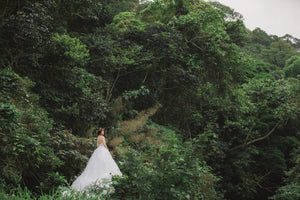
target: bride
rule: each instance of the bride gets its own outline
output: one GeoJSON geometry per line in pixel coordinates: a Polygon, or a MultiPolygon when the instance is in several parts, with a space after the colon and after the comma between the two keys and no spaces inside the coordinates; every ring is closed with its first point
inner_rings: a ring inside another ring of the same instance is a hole
{"type": "Polygon", "coordinates": [[[71,186],[71,188],[81,191],[85,190],[87,186],[88,186],[102,179],[106,179],[111,180],[112,175],[117,175],[122,176],[122,174],[117,165],[113,159],[107,147],[104,135],[104,129],[102,128],[98,131],[97,144],[97,149],[94,151],[89,160],[86,167],[80,176],[75,180],[71,186]]]}

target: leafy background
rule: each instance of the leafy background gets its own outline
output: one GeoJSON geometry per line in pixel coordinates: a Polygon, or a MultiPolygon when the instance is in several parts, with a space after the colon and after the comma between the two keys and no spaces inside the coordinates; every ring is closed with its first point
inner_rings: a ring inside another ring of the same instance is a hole
{"type": "Polygon", "coordinates": [[[300,40],[288,34],[282,37],[268,34],[260,28],[250,31],[244,26],[242,14],[218,2],[206,2],[199,0],[160,0],[141,2],[137,0],[41,0],[27,1],[12,0],[0,2],[0,117],[0,198],[5,199],[54,199],[86,199],[233,199],[298,199],[300,195],[299,137],[300,40]],[[92,196],[78,196],[69,197],[62,195],[62,187],[68,187],[85,166],[96,145],[96,131],[97,127],[105,127],[109,149],[124,175],[122,179],[115,177],[113,183],[114,193],[100,197],[96,190],[92,196]]]}

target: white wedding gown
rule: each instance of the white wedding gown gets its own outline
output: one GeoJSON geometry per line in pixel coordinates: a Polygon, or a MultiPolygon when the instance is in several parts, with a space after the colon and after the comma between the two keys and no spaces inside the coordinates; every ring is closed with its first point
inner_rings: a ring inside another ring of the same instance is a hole
{"type": "Polygon", "coordinates": [[[107,179],[111,180],[112,175],[117,175],[122,176],[122,174],[117,165],[113,159],[109,151],[104,147],[103,143],[101,144],[100,144],[98,148],[94,151],[89,160],[86,167],[80,176],[75,180],[71,186],[71,188],[81,191],[85,190],[87,186],[88,186],[102,179],[107,179]]]}

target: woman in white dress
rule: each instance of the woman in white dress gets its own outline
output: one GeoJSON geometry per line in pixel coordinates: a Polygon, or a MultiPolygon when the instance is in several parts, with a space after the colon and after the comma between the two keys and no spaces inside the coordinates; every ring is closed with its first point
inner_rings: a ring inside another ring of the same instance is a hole
{"type": "Polygon", "coordinates": [[[86,167],[80,176],[75,180],[71,186],[71,188],[81,191],[85,190],[87,186],[89,186],[97,181],[101,181],[101,179],[106,179],[111,180],[112,175],[117,175],[122,176],[122,174],[117,165],[113,159],[107,147],[104,135],[104,130],[102,127],[98,132],[97,143],[97,147],[96,149],[91,156],[88,162],[86,167]]]}

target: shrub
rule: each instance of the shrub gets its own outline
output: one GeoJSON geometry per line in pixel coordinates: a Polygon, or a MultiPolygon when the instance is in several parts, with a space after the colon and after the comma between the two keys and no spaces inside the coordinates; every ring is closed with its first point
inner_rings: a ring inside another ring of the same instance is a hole
{"type": "MultiPolygon", "coordinates": [[[[5,69],[0,71],[0,79],[1,85],[4,89],[0,91],[1,100],[0,105],[0,147],[1,145],[0,153],[1,157],[0,162],[0,171],[1,181],[17,186],[22,183],[22,185],[34,190],[46,188],[49,189],[48,187],[41,187],[40,183],[45,183],[53,177],[52,172],[63,163],[58,159],[50,145],[50,137],[49,132],[51,131],[53,124],[52,120],[47,117],[47,113],[37,105],[38,96],[32,93],[29,89],[35,84],[28,79],[22,78],[9,69],[5,69]]],[[[60,185],[63,182],[59,181],[59,183],[52,185],[52,187],[60,185]]],[[[61,181],[64,178],[57,175],[61,181]]]]}
{"type": "Polygon", "coordinates": [[[151,138],[146,142],[136,143],[132,143],[130,138],[116,148],[119,149],[118,155],[119,165],[124,177],[115,181],[119,182],[115,186],[115,192],[111,197],[118,199],[152,199],[217,199],[218,195],[215,189],[215,184],[218,178],[212,174],[211,170],[203,160],[198,159],[194,152],[193,146],[192,142],[182,143],[175,132],[171,130],[149,122],[147,125],[139,130],[155,131],[155,135],[152,136],[153,141],[157,141],[156,137],[160,138],[160,142],[151,142],[151,138]]]}

